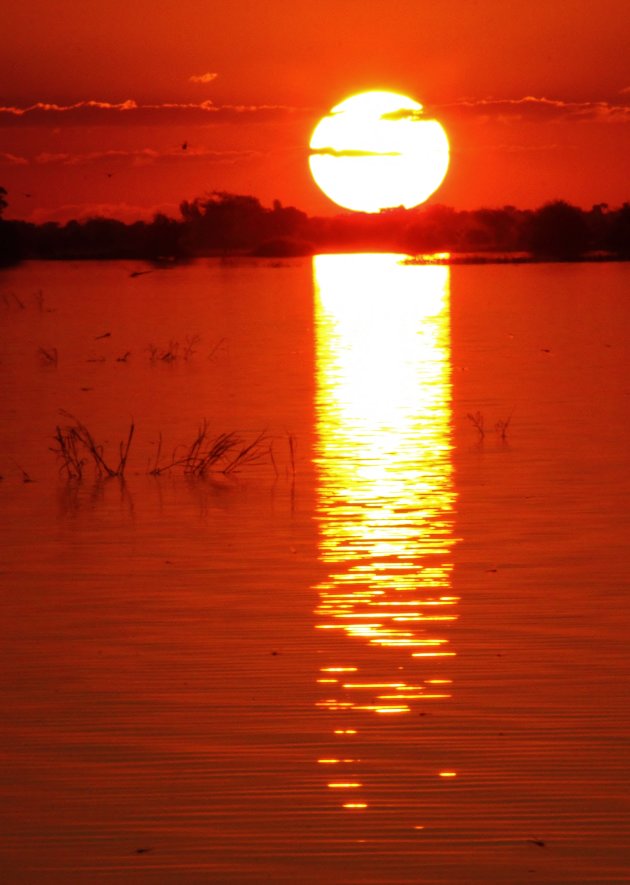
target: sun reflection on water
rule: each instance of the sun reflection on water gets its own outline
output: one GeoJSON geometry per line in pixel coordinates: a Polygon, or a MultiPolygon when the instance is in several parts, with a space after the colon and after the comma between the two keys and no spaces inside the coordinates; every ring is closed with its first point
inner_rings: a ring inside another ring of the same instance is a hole
{"type": "Polygon", "coordinates": [[[317,705],[335,715],[335,735],[356,734],[356,717],[366,713],[389,715],[407,714],[427,701],[450,697],[451,680],[436,678],[435,665],[454,654],[449,642],[448,624],[455,619],[457,598],[451,594],[454,492],[451,452],[451,378],[449,308],[449,267],[437,265],[406,265],[398,255],[316,255],[314,264],[317,393],[316,399],[319,547],[320,560],[328,567],[328,577],[318,585],[317,629],[330,639],[317,680],[326,693],[317,705]]]}

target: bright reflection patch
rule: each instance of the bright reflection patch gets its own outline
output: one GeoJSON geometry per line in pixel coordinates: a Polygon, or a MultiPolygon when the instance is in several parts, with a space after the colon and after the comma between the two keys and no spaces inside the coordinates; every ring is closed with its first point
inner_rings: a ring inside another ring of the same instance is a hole
{"type": "MultiPolygon", "coordinates": [[[[448,267],[404,265],[398,255],[318,255],[314,260],[317,355],[317,420],[318,512],[320,531],[320,559],[330,565],[330,577],[319,586],[318,629],[337,631],[373,646],[403,650],[413,657],[440,658],[452,656],[447,636],[435,626],[454,619],[455,597],[449,594],[452,565],[454,492],[450,433],[451,401],[448,267]]],[[[358,709],[392,713],[408,713],[409,703],[394,704],[392,700],[445,696],[405,682],[346,680],[336,694],[319,703],[338,710],[351,703],[358,709]],[[357,688],[373,690],[373,704],[355,702],[357,688]]]]}
{"type": "MultiPolygon", "coordinates": [[[[457,599],[451,592],[454,505],[455,499],[451,453],[451,373],[449,313],[449,267],[437,265],[405,265],[397,255],[318,255],[314,260],[316,360],[316,449],[319,556],[329,575],[316,588],[319,598],[315,624],[320,640],[317,680],[323,681],[318,708],[333,721],[335,736],[350,734],[359,717],[371,716],[390,723],[450,697],[451,682],[438,671],[454,654],[449,642],[448,625],[455,619],[457,599]]],[[[364,778],[335,781],[336,789],[348,783],[365,785],[354,789],[370,792],[364,778]]],[[[362,766],[348,759],[348,774],[358,775],[362,766]]],[[[338,759],[332,746],[322,759],[338,759]]]]}

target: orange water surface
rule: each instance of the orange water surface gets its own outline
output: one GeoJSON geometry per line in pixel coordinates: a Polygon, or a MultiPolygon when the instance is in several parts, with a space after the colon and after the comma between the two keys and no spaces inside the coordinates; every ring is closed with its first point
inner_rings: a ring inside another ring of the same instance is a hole
{"type": "Polygon", "coordinates": [[[418,266],[393,255],[325,255],[289,262],[211,260],[167,269],[108,263],[30,263],[0,273],[0,611],[0,873],[5,883],[517,883],[618,883],[630,877],[628,581],[630,370],[629,265],[418,266]],[[86,451],[80,479],[64,471],[53,435],[78,423],[89,429],[101,457],[116,467],[132,421],[134,432],[124,477],[100,477],[86,451]],[[255,447],[256,459],[194,472],[188,453],[201,426],[206,447],[223,433],[255,447]]]}

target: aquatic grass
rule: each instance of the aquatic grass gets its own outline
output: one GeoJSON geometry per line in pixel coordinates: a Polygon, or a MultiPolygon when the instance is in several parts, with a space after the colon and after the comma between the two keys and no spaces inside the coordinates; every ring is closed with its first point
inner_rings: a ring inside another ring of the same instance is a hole
{"type": "Polygon", "coordinates": [[[184,473],[189,476],[203,476],[210,471],[217,469],[219,464],[238,443],[238,439],[235,433],[222,433],[212,440],[209,436],[207,422],[205,418],[184,460],[184,473]]]}
{"type": "MultiPolygon", "coordinates": [[[[478,432],[480,441],[484,439],[486,431],[484,415],[479,411],[467,414],[466,417],[478,432]]],[[[506,441],[512,418],[511,414],[505,419],[499,419],[494,425],[494,430],[500,437],[502,441],[506,441]]]]}
{"type": "MultiPolygon", "coordinates": [[[[235,456],[225,468],[224,473],[229,474],[238,471],[243,467],[268,458],[271,460],[270,440],[263,431],[251,442],[240,447],[235,456]]],[[[236,441],[240,446],[240,441],[236,441]]]]}
{"type": "Polygon", "coordinates": [[[171,363],[180,358],[187,362],[196,352],[196,345],[200,344],[201,338],[198,334],[193,335],[186,335],[183,346],[178,340],[171,339],[166,347],[163,347],[150,343],[147,348],[151,362],[162,362],[171,363]]]}
{"type": "MultiPolygon", "coordinates": [[[[258,463],[270,461],[277,476],[278,472],[273,453],[273,440],[264,430],[249,439],[236,432],[224,432],[214,436],[210,432],[208,422],[204,419],[190,443],[176,446],[169,460],[163,461],[163,433],[158,434],[157,450],[148,474],[156,477],[171,471],[179,470],[188,478],[203,478],[212,473],[229,476],[258,463]]],[[[73,480],[82,480],[89,464],[93,467],[98,479],[115,477],[124,478],[131,446],[135,431],[135,423],[131,422],[127,438],[118,443],[118,459],[116,463],[106,458],[104,446],[98,442],[86,425],[75,416],[61,409],[59,413],[67,419],[67,423],[56,425],[53,440],[55,444],[49,448],[57,457],[60,463],[60,473],[73,480]]],[[[295,451],[295,442],[291,441],[291,452],[295,451]]],[[[291,470],[295,473],[294,462],[291,470]]]]}
{"type": "Polygon", "coordinates": [[[201,340],[201,335],[186,335],[183,344],[173,338],[171,339],[166,347],[160,347],[156,344],[150,344],[147,348],[151,362],[174,363],[176,359],[180,358],[187,362],[197,351],[195,349],[201,340]]]}
{"type": "MultiPolygon", "coordinates": [[[[20,310],[26,310],[31,304],[30,298],[28,304],[23,300],[13,291],[9,291],[0,293],[0,298],[6,308],[16,307],[20,310]]],[[[39,289],[32,294],[32,302],[40,313],[53,311],[49,308],[45,307],[43,289],[39,289]]]]}
{"type": "Polygon", "coordinates": [[[190,444],[176,447],[170,461],[164,464],[160,463],[163,442],[161,432],[158,438],[158,445],[154,464],[149,473],[153,475],[160,475],[168,471],[180,468],[185,476],[201,478],[212,472],[229,475],[266,458],[274,464],[270,440],[264,431],[260,433],[251,441],[244,440],[237,432],[223,432],[214,437],[210,434],[207,419],[200,424],[195,436],[190,444]]]}
{"type": "Polygon", "coordinates": [[[58,352],[56,347],[49,348],[45,348],[40,346],[37,351],[37,352],[46,365],[57,366],[58,364],[58,352]]]}
{"type": "Polygon", "coordinates": [[[160,361],[168,363],[174,362],[177,358],[179,349],[179,341],[171,340],[166,348],[161,348],[151,343],[148,347],[151,362],[155,362],[160,361]]]}
{"type": "Polygon", "coordinates": [[[84,466],[91,461],[98,476],[102,478],[124,477],[129,453],[135,430],[134,421],[131,422],[127,438],[119,442],[118,449],[118,466],[111,466],[105,459],[103,446],[97,443],[89,429],[78,418],[61,409],[60,413],[72,422],[64,426],[56,425],[54,440],[57,444],[55,448],[51,448],[61,461],[60,471],[66,473],[69,478],[82,479],[84,466]]]}
{"type": "Polygon", "coordinates": [[[82,479],[83,473],[83,468],[87,462],[85,457],[83,457],[80,448],[80,444],[77,435],[69,428],[62,429],[58,424],[55,429],[55,433],[53,438],[57,447],[50,450],[57,455],[61,462],[60,472],[65,473],[68,479],[82,479]]]}
{"type": "Polygon", "coordinates": [[[26,307],[25,303],[12,291],[6,293],[2,293],[2,298],[4,303],[7,308],[14,306],[23,311],[26,307]]]}

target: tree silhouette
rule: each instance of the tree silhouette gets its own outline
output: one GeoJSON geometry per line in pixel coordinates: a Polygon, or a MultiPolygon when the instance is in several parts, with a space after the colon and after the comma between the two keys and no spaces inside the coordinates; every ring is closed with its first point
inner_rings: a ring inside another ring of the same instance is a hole
{"type": "Polygon", "coordinates": [[[377,213],[346,212],[330,217],[310,217],[294,207],[284,207],[277,199],[269,209],[253,196],[216,192],[180,204],[180,219],[157,213],[151,222],[139,221],[128,224],[115,219],[95,217],[80,221],[33,223],[1,218],[7,206],[7,190],[0,187],[0,261],[5,264],[24,258],[81,259],[137,259],[168,261],[206,255],[233,254],[286,257],[324,252],[390,251],[414,254],[442,252],[455,253],[455,261],[493,260],[498,252],[505,260],[522,260],[513,253],[529,252],[532,257],[555,260],[580,260],[590,249],[597,252],[587,257],[630,259],[630,202],[615,210],[600,202],[586,212],[559,199],[536,210],[520,210],[512,206],[462,211],[435,203],[410,209],[393,208],[377,213]]]}
{"type": "Polygon", "coordinates": [[[529,222],[526,238],[529,249],[535,256],[567,260],[576,259],[588,250],[590,238],[589,227],[580,209],[562,200],[558,200],[544,205],[533,214],[529,222]]]}
{"type": "Polygon", "coordinates": [[[8,205],[7,197],[8,193],[4,187],[0,186],[0,266],[5,266],[17,263],[20,261],[22,253],[22,245],[19,228],[20,222],[9,221],[3,218],[3,213],[8,205]]]}
{"type": "Polygon", "coordinates": [[[250,196],[235,195],[223,192],[214,192],[205,199],[196,198],[191,204],[185,201],[179,207],[184,220],[186,240],[193,253],[206,248],[227,251],[251,248],[258,242],[263,231],[263,219],[265,211],[257,198],[250,196]]]}
{"type": "Polygon", "coordinates": [[[627,259],[630,258],[630,203],[625,202],[622,206],[613,216],[609,230],[606,247],[619,257],[627,259]]]}

